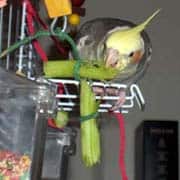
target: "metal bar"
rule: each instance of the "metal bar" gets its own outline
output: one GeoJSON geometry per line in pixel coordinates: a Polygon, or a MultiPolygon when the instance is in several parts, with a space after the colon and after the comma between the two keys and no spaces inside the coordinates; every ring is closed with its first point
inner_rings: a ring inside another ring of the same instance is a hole
{"type": "MultiPolygon", "coordinates": [[[[9,6],[9,15],[8,30],[8,35],[7,44],[7,48],[9,48],[11,43],[11,39],[12,29],[12,16],[13,6],[11,3],[9,6]]],[[[6,69],[9,70],[9,65],[10,57],[9,53],[6,57],[6,69]]]]}
{"type": "Polygon", "coordinates": [[[2,52],[2,45],[3,41],[2,43],[3,39],[2,41],[3,33],[3,23],[4,9],[2,8],[0,8],[0,52],[2,52]]]}
{"type": "MultiPolygon", "coordinates": [[[[61,106],[65,107],[63,106],[71,107],[75,107],[77,104],[73,102],[69,103],[63,102],[58,102],[58,106],[63,107],[61,106]]],[[[111,108],[112,106],[113,105],[106,103],[108,104],[100,104],[100,106],[98,107],[103,108],[111,108]]],[[[125,108],[130,108],[132,107],[128,105],[124,105],[121,107],[127,109],[125,108]]]]}
{"type": "MultiPolygon", "coordinates": [[[[57,94],[56,97],[57,98],[72,99],[77,99],[78,97],[78,95],[74,94],[57,94]]],[[[96,96],[96,99],[99,100],[117,100],[120,98],[117,96],[96,96]]],[[[132,96],[128,96],[127,95],[126,100],[133,100],[134,97],[132,96]]]]}
{"type": "MultiPolygon", "coordinates": [[[[96,81],[92,82],[92,86],[99,86],[108,87],[123,88],[127,88],[127,85],[123,84],[113,83],[109,83],[95,82],[96,81]]],[[[55,83],[70,84],[79,85],[79,81],[74,80],[70,80],[66,79],[68,80],[64,79],[48,79],[51,81],[55,83]]]]}
{"type": "Polygon", "coordinates": [[[29,44],[28,58],[28,66],[27,75],[28,79],[30,79],[32,75],[31,71],[32,69],[32,61],[33,57],[32,52],[33,49],[32,44],[29,44]]]}
{"type": "MultiPolygon", "coordinates": [[[[62,108],[58,108],[58,110],[62,110],[70,112],[71,111],[73,111],[73,108],[61,107],[62,108]]],[[[105,112],[109,112],[109,110],[107,109],[98,109],[98,112],[105,113],[105,112]]],[[[120,113],[127,114],[129,111],[125,109],[124,109],[122,110],[121,111],[122,112],[120,113]]],[[[121,110],[119,110],[116,111],[113,112],[120,112],[120,111],[121,110]]]]}
{"type": "Polygon", "coordinates": [[[130,88],[131,93],[136,100],[136,102],[137,102],[140,109],[143,110],[144,110],[145,106],[145,101],[141,91],[137,85],[136,84],[132,84],[130,88]]]}
{"type": "MultiPolygon", "coordinates": [[[[25,36],[25,29],[26,23],[25,25],[26,10],[26,4],[27,3],[23,2],[22,12],[22,16],[21,29],[20,40],[23,40],[25,36]]],[[[22,63],[23,65],[23,55],[22,57],[23,53],[23,50],[24,46],[21,46],[19,50],[19,54],[18,65],[18,70],[21,72],[23,68],[22,63]]]]}

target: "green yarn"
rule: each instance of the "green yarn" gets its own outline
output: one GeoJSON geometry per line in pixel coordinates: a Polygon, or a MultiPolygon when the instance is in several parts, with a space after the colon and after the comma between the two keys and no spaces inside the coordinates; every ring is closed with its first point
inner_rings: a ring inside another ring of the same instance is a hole
{"type": "Polygon", "coordinates": [[[80,118],[80,122],[83,122],[88,120],[95,119],[98,117],[99,113],[100,112],[96,112],[94,113],[93,113],[89,115],[85,116],[81,116],[80,118]]]}
{"type": "Polygon", "coordinates": [[[74,71],[74,77],[76,80],[80,80],[80,74],[79,76],[80,67],[82,62],[79,55],[76,45],[74,41],[66,32],[62,32],[60,28],[56,28],[53,34],[51,32],[47,31],[38,31],[35,35],[26,37],[22,40],[15,43],[1,53],[0,54],[0,58],[1,58],[12,52],[21,46],[31,42],[32,41],[41,37],[48,36],[53,36],[51,35],[58,37],[60,41],[66,41],[70,44],[72,52],[74,59],[78,62],[75,64],[74,71]]]}

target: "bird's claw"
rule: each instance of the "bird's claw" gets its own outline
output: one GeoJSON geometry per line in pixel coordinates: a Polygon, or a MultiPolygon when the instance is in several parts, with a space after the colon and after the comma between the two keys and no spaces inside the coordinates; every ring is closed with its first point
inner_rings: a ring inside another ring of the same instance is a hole
{"type": "Polygon", "coordinates": [[[107,97],[108,95],[115,96],[119,96],[118,100],[114,103],[116,104],[112,104],[112,107],[108,110],[111,111],[115,111],[120,109],[125,102],[126,100],[126,90],[123,88],[118,89],[116,88],[109,88],[111,87],[105,88],[95,86],[94,85],[93,90],[96,95],[100,95],[102,97],[106,95],[107,97]]]}

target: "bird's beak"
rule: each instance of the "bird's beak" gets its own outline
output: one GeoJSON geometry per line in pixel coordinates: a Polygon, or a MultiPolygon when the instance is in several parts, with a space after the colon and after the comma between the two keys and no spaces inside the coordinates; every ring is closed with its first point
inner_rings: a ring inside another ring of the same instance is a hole
{"type": "Polygon", "coordinates": [[[116,67],[117,64],[119,60],[119,54],[118,50],[112,48],[108,48],[106,52],[105,59],[105,65],[108,69],[108,67],[114,67],[112,68],[116,67]]]}

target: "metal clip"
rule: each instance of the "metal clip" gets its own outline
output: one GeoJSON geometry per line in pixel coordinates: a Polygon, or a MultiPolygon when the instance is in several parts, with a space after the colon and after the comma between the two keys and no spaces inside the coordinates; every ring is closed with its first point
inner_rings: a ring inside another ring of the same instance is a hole
{"type": "MultiPolygon", "coordinates": [[[[53,30],[55,30],[55,26],[58,20],[58,16],[57,18],[54,18],[50,26],[50,33],[51,31],[52,35],[55,35],[55,31],[53,30]]],[[[63,16],[63,26],[61,31],[64,32],[66,31],[67,27],[67,16],[63,16]]]]}
{"type": "Polygon", "coordinates": [[[145,109],[145,101],[140,89],[139,88],[136,84],[132,84],[130,87],[130,91],[132,95],[136,100],[136,102],[137,102],[140,109],[143,110],[145,109]]]}

